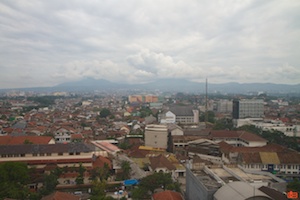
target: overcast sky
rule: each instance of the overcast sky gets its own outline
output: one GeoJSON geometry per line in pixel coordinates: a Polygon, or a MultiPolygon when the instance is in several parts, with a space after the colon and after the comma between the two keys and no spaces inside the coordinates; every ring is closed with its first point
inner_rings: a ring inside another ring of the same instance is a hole
{"type": "Polygon", "coordinates": [[[0,88],[9,88],[47,86],[53,86],[63,82],[79,80],[86,77],[129,83],[145,82],[161,78],[184,78],[205,83],[206,76],[212,83],[238,82],[242,83],[255,82],[265,82],[295,84],[300,83],[300,0],[251,1],[213,0],[148,0],[92,0],[65,1],[59,0],[28,0],[24,1],[6,0],[0,0],[0,88]]]}

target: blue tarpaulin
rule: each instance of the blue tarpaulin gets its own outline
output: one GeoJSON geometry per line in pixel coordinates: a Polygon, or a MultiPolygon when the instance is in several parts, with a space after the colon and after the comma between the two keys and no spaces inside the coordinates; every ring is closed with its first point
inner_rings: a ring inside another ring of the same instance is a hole
{"type": "Polygon", "coordinates": [[[126,180],[123,182],[125,186],[129,186],[138,184],[139,181],[135,179],[128,179],[130,180],[126,180]]]}

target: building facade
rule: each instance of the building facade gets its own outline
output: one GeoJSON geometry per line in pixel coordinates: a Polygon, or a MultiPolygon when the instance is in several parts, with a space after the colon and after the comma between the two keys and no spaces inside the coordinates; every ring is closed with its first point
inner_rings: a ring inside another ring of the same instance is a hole
{"type": "Polygon", "coordinates": [[[149,146],[151,147],[167,149],[168,145],[168,130],[167,126],[163,125],[158,125],[150,124],[152,125],[147,125],[145,129],[145,146],[149,146]]]}
{"type": "Polygon", "coordinates": [[[264,116],[264,101],[261,99],[242,99],[240,100],[233,100],[233,119],[256,118],[260,118],[264,116]]]}

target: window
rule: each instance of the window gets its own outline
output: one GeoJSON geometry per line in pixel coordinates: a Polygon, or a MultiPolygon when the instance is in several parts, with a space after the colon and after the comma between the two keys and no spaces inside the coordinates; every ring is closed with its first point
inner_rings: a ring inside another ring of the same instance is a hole
{"type": "Polygon", "coordinates": [[[50,156],[51,156],[51,153],[48,153],[45,155],[50,156]]]}
{"type": "Polygon", "coordinates": [[[44,156],[44,153],[40,153],[40,156],[44,156]]]}
{"type": "Polygon", "coordinates": [[[37,153],[33,153],[32,156],[36,157],[37,155],[37,153]]]}
{"type": "Polygon", "coordinates": [[[25,157],[25,154],[20,154],[21,157],[25,157]]]}
{"type": "Polygon", "coordinates": [[[72,152],[70,152],[69,155],[74,155],[74,153],[72,152]]]}
{"type": "Polygon", "coordinates": [[[80,155],[80,152],[76,152],[76,155],[80,155]]]}
{"type": "Polygon", "coordinates": [[[64,154],[60,152],[60,153],[57,154],[60,156],[62,156],[64,154]]]}

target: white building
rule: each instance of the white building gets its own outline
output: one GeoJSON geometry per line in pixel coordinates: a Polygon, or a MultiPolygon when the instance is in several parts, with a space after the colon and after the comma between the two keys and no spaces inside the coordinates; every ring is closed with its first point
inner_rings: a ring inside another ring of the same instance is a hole
{"type": "Polygon", "coordinates": [[[245,125],[252,125],[256,126],[256,127],[266,131],[270,131],[274,130],[279,131],[283,133],[287,136],[291,137],[296,136],[300,136],[300,133],[298,132],[297,131],[297,126],[295,125],[288,125],[279,120],[264,120],[261,118],[248,118],[244,119],[238,119],[234,120],[234,123],[235,127],[239,127],[245,125]]]}
{"type": "Polygon", "coordinates": [[[150,147],[167,149],[168,141],[168,130],[167,126],[163,125],[158,125],[150,124],[152,125],[147,125],[145,129],[145,146],[150,146],[150,147]]]}
{"type": "Polygon", "coordinates": [[[171,107],[170,110],[164,113],[161,113],[159,116],[159,122],[163,124],[169,123],[186,124],[195,124],[199,123],[199,110],[193,108],[189,106],[174,106],[176,107],[171,107]]]}

